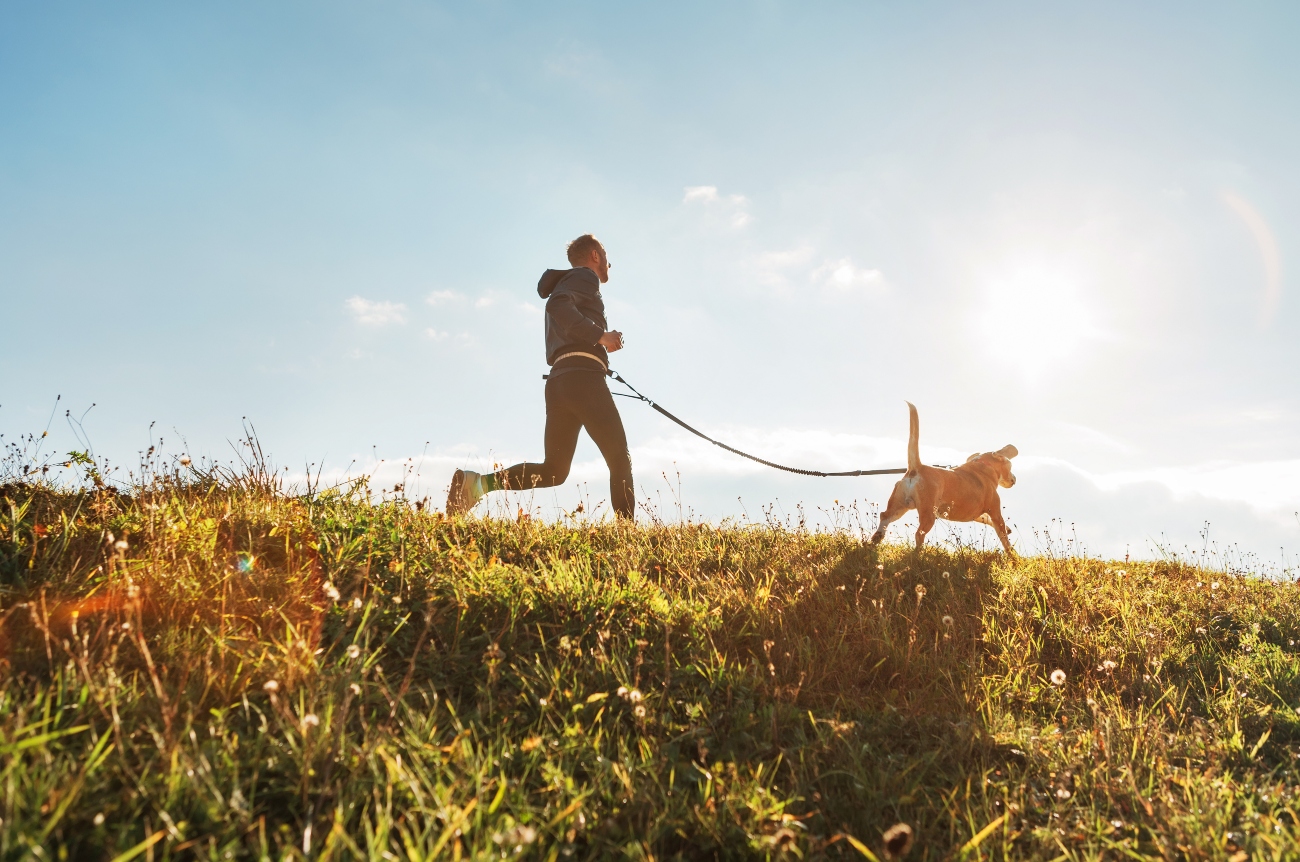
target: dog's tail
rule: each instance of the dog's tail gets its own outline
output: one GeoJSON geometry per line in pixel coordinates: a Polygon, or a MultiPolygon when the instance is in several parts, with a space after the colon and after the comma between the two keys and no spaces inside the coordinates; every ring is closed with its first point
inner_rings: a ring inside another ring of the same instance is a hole
{"type": "Polygon", "coordinates": [[[916,473],[922,465],[919,455],[919,419],[917,410],[911,402],[906,402],[909,409],[909,437],[907,453],[908,469],[908,476],[916,473]]]}

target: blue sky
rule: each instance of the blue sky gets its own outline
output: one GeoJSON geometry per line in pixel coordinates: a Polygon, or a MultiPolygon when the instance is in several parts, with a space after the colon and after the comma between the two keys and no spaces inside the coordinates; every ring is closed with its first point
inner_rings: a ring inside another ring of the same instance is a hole
{"type": "MultiPolygon", "coordinates": [[[[923,456],[937,463],[1015,442],[1021,483],[1003,497],[1021,545],[1033,549],[1034,531],[1076,535],[1095,553],[1145,555],[1211,540],[1275,563],[1300,550],[1300,417],[1295,270],[1300,209],[1300,65],[1293,57],[1300,15],[1290,4],[766,4],[408,4],[10,5],[0,32],[0,285],[6,334],[0,345],[0,428],[7,437],[43,428],[55,399],[80,414],[99,453],[128,464],[161,432],[168,448],[226,460],[247,416],[279,464],[395,475],[414,457],[421,491],[440,499],[452,469],[541,457],[543,357],[537,275],[563,263],[563,243],[586,230],[605,239],[614,267],[605,300],[628,345],[615,364],[630,381],[691,423],[768,457],[830,470],[902,463],[907,398],[921,409],[923,456]]],[[[867,511],[888,497],[888,479],[820,480],[773,474],[691,440],[642,405],[621,401],[643,497],[676,511],[676,498],[701,517],[762,519],[764,510],[833,523],[835,499],[867,511]]],[[[569,487],[496,505],[556,511],[603,499],[604,466],[585,437],[569,487]]],[[[72,449],[72,433],[58,420],[49,446],[72,449]]]]}

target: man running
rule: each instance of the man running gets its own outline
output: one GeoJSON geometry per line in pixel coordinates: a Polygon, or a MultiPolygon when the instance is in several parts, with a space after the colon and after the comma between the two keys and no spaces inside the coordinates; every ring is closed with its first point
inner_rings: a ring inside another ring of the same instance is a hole
{"type": "Polygon", "coordinates": [[[600,450],[609,469],[612,507],[620,518],[634,519],[634,494],[631,464],[624,428],[605,380],[609,353],[623,348],[622,333],[608,330],[599,286],[608,281],[610,266],[605,249],[595,237],[587,233],[567,245],[567,257],[573,268],[568,270],[546,270],[538,283],[538,294],[546,300],[545,335],[547,361],[551,368],[545,388],[546,420],[544,443],[545,461],[540,464],[525,462],[487,475],[458,469],[453,476],[446,506],[447,514],[467,513],[483,495],[491,491],[554,487],[563,483],[568,476],[580,429],[585,428],[600,450]]]}

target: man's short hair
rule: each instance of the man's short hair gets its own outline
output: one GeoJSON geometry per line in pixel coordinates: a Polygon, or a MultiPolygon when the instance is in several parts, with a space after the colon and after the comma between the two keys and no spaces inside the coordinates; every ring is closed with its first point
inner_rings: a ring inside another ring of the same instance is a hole
{"type": "Polygon", "coordinates": [[[592,234],[583,234],[567,245],[567,258],[571,265],[576,266],[584,265],[591,252],[596,250],[603,249],[603,245],[592,234]]]}

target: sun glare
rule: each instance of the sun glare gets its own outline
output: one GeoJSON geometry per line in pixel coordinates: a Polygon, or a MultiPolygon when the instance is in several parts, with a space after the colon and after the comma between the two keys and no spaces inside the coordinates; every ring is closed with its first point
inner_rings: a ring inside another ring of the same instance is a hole
{"type": "Polygon", "coordinates": [[[1084,297],[1077,280],[1067,275],[1036,268],[1026,268],[989,280],[980,310],[975,316],[978,330],[976,336],[995,360],[1012,368],[1028,381],[1032,382],[1078,358],[1089,342],[1101,337],[1093,310],[1084,297]]]}

